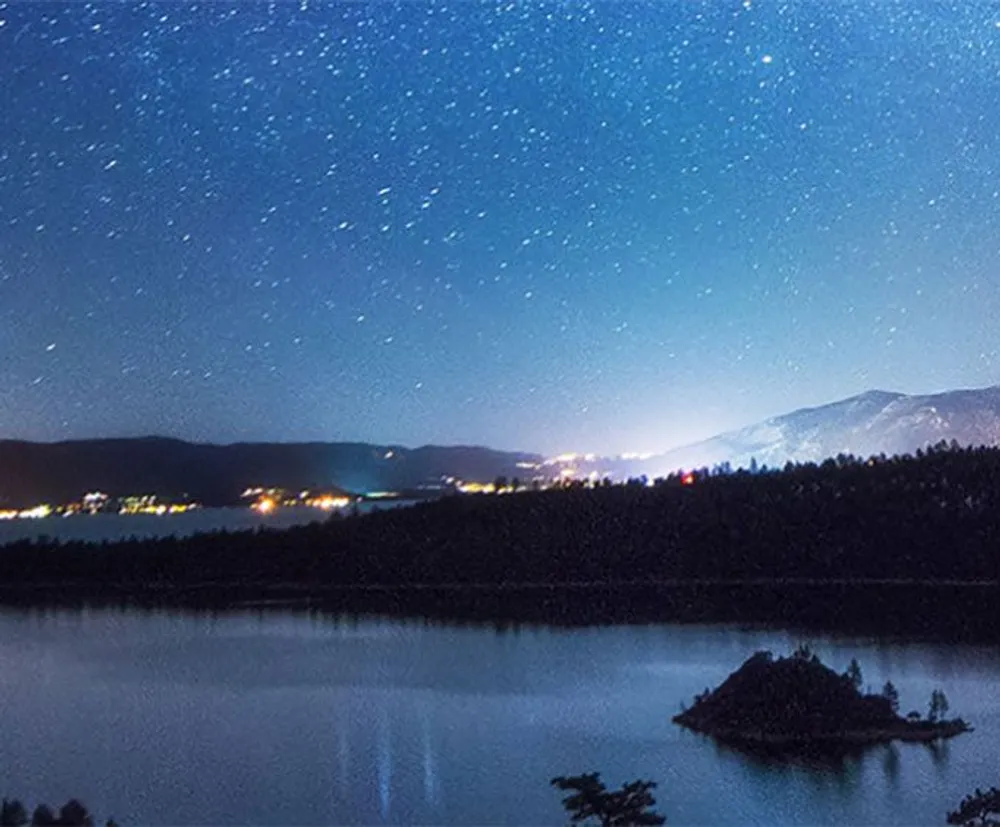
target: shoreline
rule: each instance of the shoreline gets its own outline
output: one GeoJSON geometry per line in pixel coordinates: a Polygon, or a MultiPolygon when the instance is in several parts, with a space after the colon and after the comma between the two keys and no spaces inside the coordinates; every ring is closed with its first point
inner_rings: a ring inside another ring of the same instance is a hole
{"type": "Polygon", "coordinates": [[[305,581],[264,579],[255,580],[223,579],[169,582],[163,581],[139,582],[132,580],[94,582],[81,580],[54,580],[19,583],[0,583],[0,591],[36,591],[46,589],[87,589],[96,591],[124,589],[151,590],[164,592],[214,588],[284,590],[313,593],[366,591],[373,592],[440,591],[537,591],[673,589],[729,587],[764,588],[784,587],[825,588],[863,588],[886,587],[941,589],[1000,589],[1000,580],[950,580],[887,578],[837,578],[831,579],[809,578],[678,578],[674,579],[610,580],[595,580],[464,582],[458,581],[398,583],[314,583],[305,581]]]}
{"type": "Polygon", "coordinates": [[[650,582],[445,584],[337,584],[271,580],[238,581],[217,579],[185,582],[86,582],[59,580],[20,583],[0,582],[0,605],[15,608],[146,608],[220,612],[254,610],[380,616],[502,626],[537,625],[576,627],[605,625],[702,624],[767,625],[799,630],[888,638],[1000,642],[1000,630],[995,621],[995,607],[1000,594],[1000,582],[861,581],[768,581],[694,580],[650,582]]]}
{"type": "Polygon", "coordinates": [[[912,743],[932,743],[936,741],[950,739],[975,730],[962,720],[950,720],[932,724],[928,722],[917,722],[903,726],[895,727],[785,735],[752,730],[718,729],[708,726],[701,726],[686,720],[686,712],[672,717],[672,722],[688,730],[717,740],[724,743],[790,748],[810,746],[840,747],[863,747],[895,742],[912,743]]]}

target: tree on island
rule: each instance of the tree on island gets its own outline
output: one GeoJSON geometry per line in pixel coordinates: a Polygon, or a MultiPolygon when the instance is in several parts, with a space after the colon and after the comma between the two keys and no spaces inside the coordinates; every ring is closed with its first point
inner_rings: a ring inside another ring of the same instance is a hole
{"type": "Polygon", "coordinates": [[[666,817],[654,811],[655,799],[651,792],[656,786],[656,782],[639,780],[624,784],[620,790],[608,791],[598,772],[574,776],[560,776],[551,780],[552,786],[569,793],[563,800],[563,805],[569,814],[572,824],[586,822],[592,819],[601,827],[657,827],[666,823],[666,817]]]}
{"type": "Polygon", "coordinates": [[[1000,823],[1000,790],[994,787],[984,792],[977,788],[974,793],[963,799],[957,810],[948,813],[946,817],[947,824],[965,827],[998,827],[1000,823]]]}
{"type": "Polygon", "coordinates": [[[863,683],[863,673],[857,658],[852,658],[846,671],[845,676],[859,693],[862,689],[863,683]]]}
{"type": "Polygon", "coordinates": [[[898,713],[899,709],[899,695],[898,691],[891,680],[887,680],[882,689],[882,697],[889,701],[891,708],[894,713],[898,713]]]}
{"type": "Polygon", "coordinates": [[[934,690],[931,695],[928,710],[928,720],[932,722],[936,722],[947,714],[950,705],[944,692],[940,690],[934,690]]]}
{"type": "Polygon", "coordinates": [[[808,644],[800,644],[793,652],[792,657],[799,660],[816,663],[819,663],[819,659],[808,644]]]}

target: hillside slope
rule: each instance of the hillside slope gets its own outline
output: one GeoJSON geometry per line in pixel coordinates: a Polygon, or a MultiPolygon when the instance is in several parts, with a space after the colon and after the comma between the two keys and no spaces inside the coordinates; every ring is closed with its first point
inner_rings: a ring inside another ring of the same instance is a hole
{"type": "Polygon", "coordinates": [[[772,468],[790,462],[820,461],[843,453],[864,457],[880,454],[908,454],[942,440],[956,441],[963,446],[1000,446],[1000,386],[975,390],[959,390],[927,395],[908,395],[877,390],[818,407],[802,409],[656,456],[645,464],[654,475],[679,468],[711,466],[727,461],[736,466],[748,466],[752,460],[772,468]]]}
{"type": "Polygon", "coordinates": [[[64,502],[78,498],[87,491],[100,490],[113,495],[152,493],[167,496],[186,494],[206,504],[234,503],[246,487],[256,485],[278,486],[292,489],[332,486],[358,492],[412,488],[448,476],[475,480],[517,476],[519,461],[539,461],[535,455],[502,452],[478,447],[451,447],[429,446],[413,449],[357,443],[264,443],[221,445],[197,444],[176,440],[152,437],[51,443],[0,441],[0,503],[27,505],[42,501],[64,502]]]}

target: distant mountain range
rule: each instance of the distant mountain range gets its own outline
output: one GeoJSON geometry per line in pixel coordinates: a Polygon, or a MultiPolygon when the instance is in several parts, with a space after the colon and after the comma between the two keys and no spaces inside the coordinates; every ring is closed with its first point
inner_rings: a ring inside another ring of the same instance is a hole
{"type": "Polygon", "coordinates": [[[964,446],[1000,445],[1000,386],[974,390],[959,390],[927,395],[911,395],[876,390],[823,406],[803,409],[773,418],[650,458],[642,463],[643,473],[660,474],[674,469],[710,466],[729,461],[734,466],[749,466],[752,460],[769,467],[782,466],[788,462],[820,461],[844,453],[865,457],[880,454],[907,454],[942,440],[955,440],[964,446]]]}
{"type": "Polygon", "coordinates": [[[488,448],[427,446],[414,449],[358,443],[250,443],[227,445],[197,444],[162,438],[88,440],[57,443],[33,443],[0,439],[0,505],[25,506],[40,502],[68,503],[95,489],[116,496],[151,493],[163,496],[188,496],[206,504],[233,504],[245,488],[260,485],[299,489],[334,488],[361,493],[383,490],[410,490],[439,483],[448,477],[469,481],[491,481],[500,476],[528,480],[536,473],[554,476],[569,465],[584,473],[594,469],[617,476],[664,475],[678,469],[711,467],[727,461],[737,468],[752,464],[780,467],[789,461],[819,461],[843,453],[861,456],[908,453],[945,439],[965,445],[1000,445],[1000,386],[996,387],[922,395],[873,391],[819,407],[803,409],[662,454],[641,459],[593,458],[546,464],[539,454],[496,451],[488,448]],[[525,466],[542,466],[539,473],[525,466]]]}
{"type": "Polygon", "coordinates": [[[436,483],[449,476],[465,480],[493,480],[497,477],[531,476],[518,463],[540,463],[539,455],[496,451],[487,448],[428,446],[414,449],[358,443],[250,443],[226,445],[197,444],[171,439],[153,437],[133,439],[108,439],[47,443],[0,440],[0,504],[21,507],[41,502],[62,503],[78,500],[84,493],[99,490],[114,496],[151,493],[164,497],[186,496],[210,506],[238,503],[241,491],[252,486],[282,487],[290,490],[334,488],[357,493],[405,490],[436,483]]]}

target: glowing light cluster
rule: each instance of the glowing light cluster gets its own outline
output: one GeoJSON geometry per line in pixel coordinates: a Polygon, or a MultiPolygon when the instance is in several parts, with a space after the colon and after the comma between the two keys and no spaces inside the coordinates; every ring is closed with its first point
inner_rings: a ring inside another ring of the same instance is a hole
{"type": "Polygon", "coordinates": [[[353,502],[353,498],[347,495],[324,492],[312,492],[308,490],[303,490],[296,493],[289,493],[282,489],[278,488],[250,487],[243,492],[243,498],[253,498],[250,508],[262,515],[272,514],[281,507],[309,507],[327,511],[346,508],[353,502]]]}
{"type": "Polygon", "coordinates": [[[330,510],[344,508],[350,505],[351,499],[345,496],[322,496],[305,501],[307,505],[324,510],[330,510]]]}
{"type": "Polygon", "coordinates": [[[456,487],[459,492],[467,494],[489,494],[496,493],[496,486],[492,483],[466,482],[459,482],[456,487]]]}
{"type": "Polygon", "coordinates": [[[543,464],[548,465],[573,464],[579,462],[595,462],[598,458],[596,454],[592,453],[581,454],[572,452],[558,455],[554,457],[545,460],[543,464]]]}
{"type": "Polygon", "coordinates": [[[13,514],[13,517],[3,517],[6,519],[43,519],[49,516],[53,513],[53,508],[46,504],[41,504],[30,508],[14,512],[4,512],[4,514],[13,514]]]}
{"type": "Polygon", "coordinates": [[[252,505],[252,509],[258,512],[258,513],[266,515],[274,512],[277,507],[276,501],[270,497],[263,497],[259,499],[252,505]]]}
{"type": "Polygon", "coordinates": [[[159,516],[181,514],[198,507],[197,504],[187,503],[167,503],[159,501],[155,495],[123,497],[120,501],[118,513],[122,515],[148,515],[159,516]]]}

